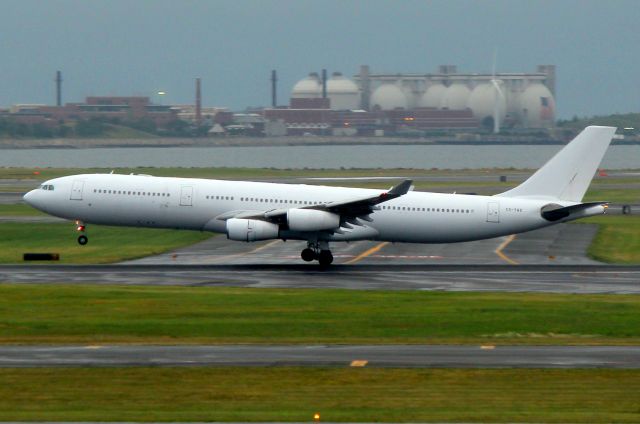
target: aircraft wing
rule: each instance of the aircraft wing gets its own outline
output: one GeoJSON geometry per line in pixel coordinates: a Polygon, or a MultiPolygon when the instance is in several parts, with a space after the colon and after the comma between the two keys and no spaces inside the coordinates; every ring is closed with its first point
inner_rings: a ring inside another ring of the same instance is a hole
{"type": "MultiPolygon", "coordinates": [[[[368,221],[367,215],[378,209],[376,205],[399,197],[409,192],[412,186],[412,180],[406,180],[401,183],[393,187],[388,191],[380,193],[379,195],[349,199],[324,204],[312,205],[303,207],[300,209],[312,209],[321,210],[334,213],[340,216],[342,220],[346,220],[356,218],[361,218],[368,221]]],[[[216,217],[219,220],[227,220],[232,218],[255,219],[279,223],[286,221],[287,212],[289,208],[280,208],[266,211],[246,210],[238,210],[225,213],[216,217]]]]}
{"type": "Polygon", "coordinates": [[[399,197],[407,193],[412,188],[412,180],[406,180],[401,183],[393,187],[388,191],[375,196],[364,197],[357,199],[350,199],[334,202],[323,205],[310,206],[311,208],[325,210],[344,216],[351,217],[355,217],[367,215],[377,209],[376,205],[399,197]]]}

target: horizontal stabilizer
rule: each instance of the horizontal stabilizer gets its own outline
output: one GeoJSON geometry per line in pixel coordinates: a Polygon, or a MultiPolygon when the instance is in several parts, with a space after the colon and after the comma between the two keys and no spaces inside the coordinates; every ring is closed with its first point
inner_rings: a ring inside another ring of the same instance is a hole
{"type": "MultiPolygon", "coordinates": [[[[552,204],[544,206],[541,210],[541,216],[548,221],[554,222],[568,217],[573,214],[577,214],[581,212],[585,212],[590,209],[594,208],[595,209],[591,215],[602,213],[608,202],[589,202],[565,207],[558,205],[552,204]],[[602,206],[602,212],[598,209],[595,208],[602,206]]],[[[585,216],[582,213],[580,217],[585,216]]]]}

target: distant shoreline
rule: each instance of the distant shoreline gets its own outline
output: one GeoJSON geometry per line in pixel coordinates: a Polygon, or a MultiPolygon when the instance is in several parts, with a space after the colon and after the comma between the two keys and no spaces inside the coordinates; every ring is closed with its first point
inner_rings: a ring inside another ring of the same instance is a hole
{"type": "MultiPolygon", "coordinates": [[[[288,137],[268,138],[246,137],[226,137],[222,138],[165,138],[131,139],[88,138],[84,139],[63,138],[41,139],[0,139],[0,149],[49,149],[53,148],[70,149],[102,148],[187,147],[249,147],[266,146],[346,146],[369,145],[412,145],[564,145],[562,141],[550,139],[546,140],[493,140],[489,139],[481,140],[430,139],[420,138],[388,137],[288,137]]],[[[613,145],[639,145],[640,141],[614,140],[613,145]]]]}

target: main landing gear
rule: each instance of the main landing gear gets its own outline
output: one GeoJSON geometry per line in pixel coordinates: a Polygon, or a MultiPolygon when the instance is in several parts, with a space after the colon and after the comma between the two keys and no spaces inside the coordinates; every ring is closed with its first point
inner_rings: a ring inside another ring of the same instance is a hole
{"type": "Polygon", "coordinates": [[[81,233],[78,237],[77,240],[79,244],[83,246],[87,244],[88,242],[88,238],[86,234],[85,235],[86,230],[86,226],[81,221],[77,220],[76,223],[76,227],[77,231],[81,233]]]}
{"type": "Polygon", "coordinates": [[[316,242],[309,241],[307,247],[301,253],[301,257],[305,262],[310,262],[317,259],[321,266],[326,266],[330,265],[333,261],[333,255],[329,249],[328,242],[324,241],[316,242]]]}

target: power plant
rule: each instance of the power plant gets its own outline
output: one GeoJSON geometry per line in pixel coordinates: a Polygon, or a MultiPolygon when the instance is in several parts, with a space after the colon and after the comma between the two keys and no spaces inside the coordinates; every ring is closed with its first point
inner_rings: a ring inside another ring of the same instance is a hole
{"type": "Polygon", "coordinates": [[[460,73],[455,65],[441,65],[435,73],[417,74],[385,73],[372,74],[368,65],[362,65],[359,72],[352,80],[335,71],[330,79],[320,78],[317,73],[313,73],[294,84],[291,99],[311,99],[328,97],[331,111],[360,110],[368,112],[405,111],[469,111],[481,126],[491,126],[497,133],[500,128],[552,128],[555,120],[555,65],[540,65],[533,73],[500,73],[496,74],[460,73]]]}
{"type": "MultiPolygon", "coordinates": [[[[434,73],[373,73],[368,65],[361,65],[359,72],[350,78],[339,72],[312,72],[293,85],[288,106],[277,105],[278,72],[272,69],[270,77],[271,106],[236,114],[223,107],[202,107],[202,78],[195,78],[195,103],[182,105],[152,104],[150,97],[112,96],[88,96],[86,103],[62,103],[62,71],[56,71],[56,106],[26,104],[14,106],[2,114],[20,123],[53,127],[67,120],[101,119],[112,123],[153,122],[156,128],[163,129],[179,120],[189,123],[194,130],[193,134],[267,136],[305,136],[309,135],[340,136],[410,136],[417,137],[447,134],[498,134],[508,129],[511,134],[554,128],[556,106],[555,97],[556,73],[555,65],[539,65],[534,73],[480,73],[458,72],[456,65],[440,65],[434,73]]],[[[186,128],[178,124],[172,128],[186,128]]]]}

